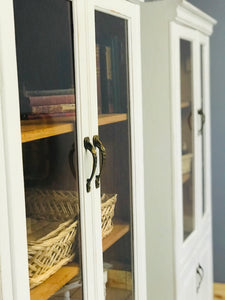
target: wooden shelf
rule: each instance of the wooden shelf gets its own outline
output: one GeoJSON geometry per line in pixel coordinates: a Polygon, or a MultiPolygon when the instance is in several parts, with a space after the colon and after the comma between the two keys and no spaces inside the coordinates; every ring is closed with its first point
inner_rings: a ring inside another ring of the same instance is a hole
{"type": "Polygon", "coordinates": [[[190,173],[186,173],[188,174],[183,174],[183,183],[187,182],[188,181],[190,177],[190,173]]]}
{"type": "Polygon", "coordinates": [[[124,114],[103,114],[99,115],[98,121],[98,125],[100,126],[109,124],[116,123],[124,121],[128,120],[127,119],[127,114],[123,113],[124,114]]]}
{"type": "Polygon", "coordinates": [[[129,231],[129,225],[124,223],[122,223],[119,221],[114,221],[114,226],[112,232],[105,238],[104,238],[102,242],[103,252],[107,250],[110,247],[123,236],[129,231]]]}
{"type": "MultiPolygon", "coordinates": [[[[29,120],[25,120],[21,121],[21,135],[22,143],[28,142],[41,139],[70,132],[74,131],[74,117],[54,117],[56,118],[43,119],[29,120]]],[[[127,120],[127,114],[103,114],[98,117],[99,126],[115,123],[121,122],[127,120]]]]}
{"type": "MultiPolygon", "coordinates": [[[[53,295],[68,282],[77,275],[79,274],[79,267],[73,263],[68,265],[64,266],[44,282],[31,290],[30,293],[30,300],[46,300],[53,295]]],[[[129,225],[118,220],[116,220],[112,231],[102,242],[103,252],[113,245],[117,241],[129,231],[129,225]]]]}
{"type": "Polygon", "coordinates": [[[186,108],[190,107],[190,105],[191,103],[187,101],[182,101],[181,104],[181,108],[186,108]]]}
{"type": "Polygon", "coordinates": [[[69,264],[69,265],[64,266],[53,275],[46,280],[46,281],[34,288],[30,291],[30,299],[33,300],[46,300],[51,296],[53,295],[62,287],[74,277],[79,273],[79,268],[77,265],[73,264],[69,264]]]}

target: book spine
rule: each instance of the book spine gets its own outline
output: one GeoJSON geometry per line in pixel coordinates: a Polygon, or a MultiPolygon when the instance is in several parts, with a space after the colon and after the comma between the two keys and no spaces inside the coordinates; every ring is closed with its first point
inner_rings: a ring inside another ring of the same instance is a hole
{"type": "Polygon", "coordinates": [[[50,96],[31,96],[29,97],[30,105],[33,106],[47,105],[62,104],[74,104],[75,102],[75,95],[54,95],[50,96]]]}
{"type": "Polygon", "coordinates": [[[101,114],[102,112],[102,101],[101,88],[100,65],[100,46],[98,43],[96,46],[96,67],[97,87],[97,91],[98,107],[98,114],[101,114]]]}
{"type": "Polygon", "coordinates": [[[55,105],[49,105],[33,106],[32,108],[32,112],[33,114],[38,113],[56,113],[67,112],[71,112],[75,111],[75,104],[59,104],[55,105]]]}
{"type": "Polygon", "coordinates": [[[108,111],[109,113],[113,113],[114,111],[113,102],[113,98],[112,81],[112,69],[111,52],[111,48],[110,46],[106,46],[105,48],[106,60],[106,70],[107,88],[107,93],[108,111]]]}

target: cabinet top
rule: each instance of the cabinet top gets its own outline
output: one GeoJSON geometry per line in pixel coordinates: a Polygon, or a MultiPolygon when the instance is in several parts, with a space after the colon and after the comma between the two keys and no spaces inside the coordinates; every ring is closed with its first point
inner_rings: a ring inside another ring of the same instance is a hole
{"type": "Polygon", "coordinates": [[[141,14],[149,17],[149,22],[155,23],[162,28],[162,24],[166,24],[162,20],[170,22],[173,21],[186,26],[197,30],[208,36],[212,34],[213,30],[213,26],[218,22],[216,20],[199,9],[187,1],[185,0],[166,0],[160,1],[156,0],[154,1],[141,3],[141,14]]]}
{"type": "Polygon", "coordinates": [[[204,34],[211,35],[213,31],[213,26],[218,23],[217,22],[216,20],[202,11],[191,4],[185,0],[180,0],[180,4],[176,6],[176,15],[175,19],[180,23],[184,24],[188,26],[196,29],[204,33],[204,34]]]}

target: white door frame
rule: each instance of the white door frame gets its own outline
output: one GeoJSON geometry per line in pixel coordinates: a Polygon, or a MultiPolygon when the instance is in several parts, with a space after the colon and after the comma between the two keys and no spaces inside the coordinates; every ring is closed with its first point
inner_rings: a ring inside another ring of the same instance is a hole
{"type": "MultiPolygon", "coordinates": [[[[142,125],[143,121],[142,114],[142,96],[141,73],[141,53],[140,49],[141,45],[140,38],[140,15],[139,6],[122,0],[107,1],[103,0],[91,0],[91,6],[90,11],[92,14],[90,26],[90,30],[92,39],[92,44],[91,53],[95,54],[95,31],[94,12],[96,10],[128,20],[128,37],[129,71],[130,105],[131,146],[132,182],[133,214],[133,230],[134,246],[133,253],[134,257],[135,295],[135,299],[141,300],[147,299],[146,290],[146,264],[145,241],[145,226],[144,191],[144,179],[143,156],[143,132],[142,125]]],[[[92,122],[93,135],[98,134],[97,104],[96,67],[96,60],[95,55],[92,59],[91,71],[92,77],[94,95],[93,104],[95,101],[95,108],[93,111],[93,124],[92,122]]],[[[96,190],[95,199],[99,197],[100,191],[96,190]]]]}

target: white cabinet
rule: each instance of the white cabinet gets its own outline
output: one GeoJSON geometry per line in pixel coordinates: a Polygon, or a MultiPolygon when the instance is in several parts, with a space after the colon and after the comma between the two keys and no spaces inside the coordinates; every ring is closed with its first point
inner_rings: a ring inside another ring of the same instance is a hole
{"type": "Polygon", "coordinates": [[[2,188],[1,207],[5,217],[1,219],[0,237],[5,246],[0,248],[4,300],[49,299],[105,299],[104,291],[107,299],[147,299],[145,283],[145,246],[142,126],[139,6],[122,0],[111,1],[95,0],[74,1],[60,0],[11,0],[0,4],[0,98],[1,102],[0,119],[1,183],[6,182],[2,188]]]}
{"type": "Polygon", "coordinates": [[[209,37],[212,33],[215,20],[208,16],[185,1],[161,1],[150,3],[142,3],[141,8],[142,51],[144,127],[146,215],[149,221],[147,225],[147,269],[152,271],[147,274],[148,282],[148,297],[154,299],[180,300],[187,299],[212,299],[211,210],[210,169],[210,120],[209,77],[209,37]]]}

